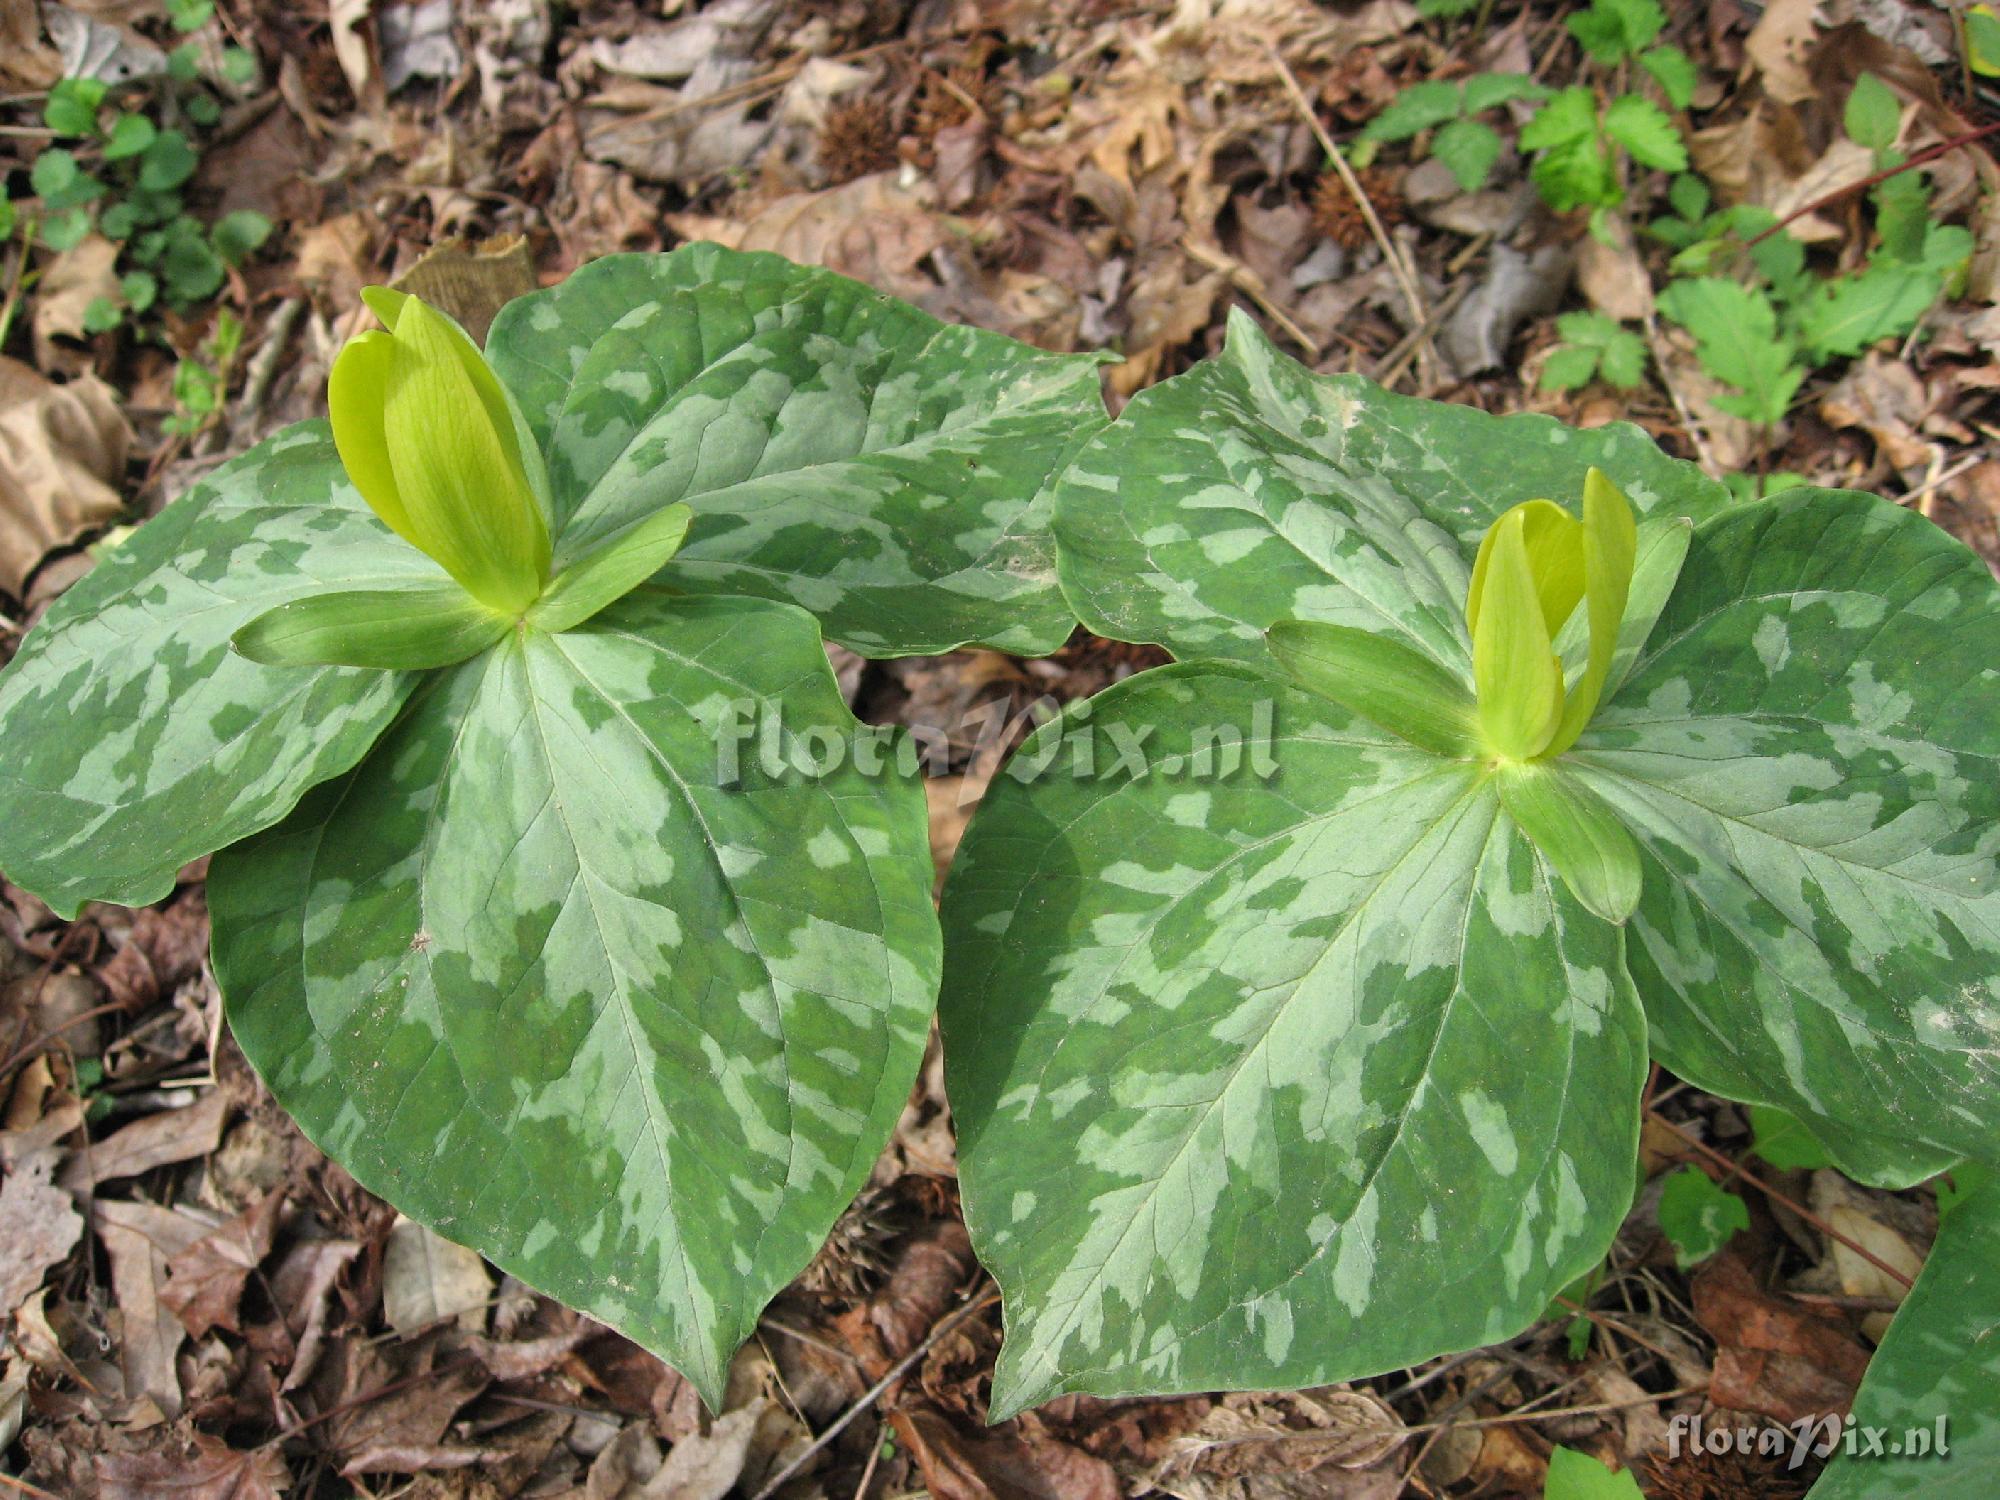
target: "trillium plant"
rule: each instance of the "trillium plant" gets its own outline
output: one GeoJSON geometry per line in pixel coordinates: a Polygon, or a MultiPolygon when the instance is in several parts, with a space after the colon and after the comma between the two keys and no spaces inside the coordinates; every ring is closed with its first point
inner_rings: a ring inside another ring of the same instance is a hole
{"type": "MultiPolygon", "coordinates": [[[[106,556],[31,632],[0,684],[0,867],[58,909],[160,898],[186,862],[208,853],[215,967],[236,1038],[306,1133],[390,1203],[662,1353],[718,1403],[732,1352],[864,1181],[908,1093],[939,998],[967,1224],[1006,1297],[995,1417],[1070,1390],[1110,1395],[1313,1384],[1373,1374],[1515,1334],[1603,1257],[1630,1204],[1648,1062],[1729,1098],[1782,1107],[1856,1180],[1899,1187],[2000,1152],[2000,593],[1978,559],[1922,518],[1862,494],[1795,489],[1749,504],[1624,426],[1589,431],[1397,397],[1354,377],[1312,377],[1237,317],[1222,355],[1144,393],[1107,426],[1092,356],[1050,356],[773,257],[697,247],[602,261],[503,310],[483,351],[442,312],[388,290],[331,372],[330,421],[291,428],[219,470],[106,556]],[[1175,656],[1047,723],[993,784],[934,914],[922,788],[865,757],[805,754],[807,740],[854,735],[822,638],[873,656],[1056,649],[1078,619],[1101,636],[1163,645],[1175,656]],[[1122,748],[1110,768],[1059,751],[1096,735],[1122,748]],[[750,721],[780,756],[730,754],[750,721]]],[[[1960,1203],[1861,1395],[1883,1418],[1948,1397],[1965,1446],[1995,1445],[1992,1243],[2000,1207],[1989,1190],[1960,1203]]]]}
{"type": "MultiPolygon", "coordinates": [[[[1795,490],[1749,505],[1623,425],[1590,431],[1393,396],[1356,377],[1317,378],[1281,354],[1239,313],[1221,356],[1143,393],[1065,469],[1054,508],[1061,582],[1084,624],[1101,636],[1166,646],[1177,662],[1130,678],[1041,727],[1013,765],[1048,764],[1047,743],[1084,735],[1143,749],[1143,765],[1091,778],[1001,772],[967,833],[945,890],[942,1019],[966,1221],[1008,1308],[992,1408],[1001,1417],[1064,1391],[1110,1395],[1309,1385],[1381,1372],[1516,1334],[1605,1254],[1634,1197],[1636,1145],[1649,1060],[1719,1095],[1789,1110],[1855,1180],[1902,1188],[2000,1146],[2000,591],[1978,558],[1922,517],[1861,493],[1795,490]],[[1263,707],[1274,725],[1266,774],[1232,748],[1263,707]]],[[[1932,1284],[1858,1416],[1946,1402],[1970,1450],[2000,1463],[2000,1298],[1960,1260],[1949,1290],[1932,1284]]],[[[1943,1230],[1990,1266],[1996,1206],[1966,1203],[1943,1230]]]]}
{"type": "Polygon", "coordinates": [[[167,894],[181,865],[208,852],[214,965],[235,1037],[279,1100],[324,1149],[394,1205],[661,1352],[718,1405],[729,1359],[770,1297],[805,1266],[874,1163],[907,1097],[931,1024],[940,960],[923,792],[916,781],[793,753],[806,741],[855,732],[822,649],[822,632],[870,655],[936,652],[971,640],[1032,654],[1054,650],[1074,627],[1054,580],[1046,485],[1071,447],[1105,421],[1093,357],[1059,357],[933,319],[848,280],[769,257],[695,246],[665,256],[608,258],[501,311],[483,353],[451,320],[411,297],[370,293],[384,327],[347,345],[330,379],[331,423],[292,427],[219,470],[114,549],[33,630],[0,684],[0,868],[66,915],[91,898],[139,905],[167,894]],[[717,745],[748,720],[780,750],[723,774],[717,745]]]}

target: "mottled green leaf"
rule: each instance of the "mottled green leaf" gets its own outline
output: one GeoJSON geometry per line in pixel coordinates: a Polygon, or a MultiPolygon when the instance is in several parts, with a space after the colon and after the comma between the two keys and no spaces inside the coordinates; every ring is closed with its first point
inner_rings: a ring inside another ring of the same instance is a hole
{"type": "Polygon", "coordinates": [[[1567,757],[1635,833],[1647,869],[1627,948],[1662,1062],[1687,1079],[1729,1097],[1777,1105],[1800,1117],[1849,1173],[1876,1183],[1911,1184],[1961,1156],[1993,1157],[2000,1134],[2000,612],[2000,592],[1980,559],[1920,516],[1866,495],[1795,488],[1698,526],[1679,584],[1632,675],[1567,757]]]}
{"type": "Polygon", "coordinates": [[[939,961],[922,793],[914,780],[870,776],[850,757],[823,777],[764,767],[737,732],[783,713],[782,752],[812,766],[854,735],[809,617],[789,606],[752,600],[678,599],[641,589],[568,634],[519,633],[479,659],[431,678],[359,768],[316,792],[282,825],[216,856],[210,878],[216,965],[235,1035],[273,1092],[321,1147],[398,1208],[662,1354],[719,1407],[728,1361],[768,1298],[803,1268],[867,1174],[902,1107],[924,1045],[939,961]],[[734,772],[718,748],[741,744],[734,772]]]}
{"type": "Polygon", "coordinates": [[[168,893],[182,864],[282,819],[309,787],[352,766],[387,724],[410,689],[411,678],[374,671],[271,668],[232,652],[231,635],[258,615],[309,593],[443,581],[443,572],[380,525],[346,481],[323,423],[290,429],[222,468],[106,553],[95,569],[54,604],[0,679],[0,869],[66,915],[91,898],[141,906],[168,893]]]}
{"type": "Polygon", "coordinates": [[[638,518],[682,501],[695,517],[667,580],[679,591],[764,597],[800,604],[820,617],[831,635],[870,655],[936,652],[972,640],[1031,655],[1056,649],[1073,625],[1053,578],[1046,485],[1077,444],[1104,423],[1094,356],[1049,355],[988,331],[949,325],[848,279],[769,256],[694,245],[665,256],[614,256],[592,263],[554,289],[517,300],[496,319],[487,351],[546,444],[561,534],[556,566],[573,562],[638,518]]]}
{"type": "Polygon", "coordinates": [[[1043,728],[995,782],[958,855],[944,899],[949,961],[942,1014],[968,1226],[1006,1296],[1007,1330],[992,1398],[996,1418],[1065,1390],[1109,1394],[1317,1384],[1381,1371],[1513,1334],[1604,1252],[1630,1201],[1645,1040],[1617,929],[1588,915],[1517,832],[1477,765],[1431,757],[1321,699],[1239,668],[1193,664],[1141,674],[1043,728]],[[1235,770],[1198,752],[1223,725],[1254,737],[1235,770]],[[1110,751],[1138,751],[1098,756],[1098,776],[1072,776],[1081,734],[1110,751]],[[1267,712],[1276,726],[1262,773],[1253,729],[1267,712]],[[1024,780],[1052,747],[1055,775],[1024,780]]]}
{"type": "Polygon", "coordinates": [[[550,633],[559,633],[575,627],[643,583],[665,565],[683,542],[692,513],[686,505],[673,505],[634,524],[558,574],[526,616],[529,622],[550,633]]]}
{"type": "Polygon", "coordinates": [[[1463,613],[1471,555],[1488,526],[1518,501],[1545,497],[1574,510],[1593,464],[1612,477],[1640,515],[1705,517],[1731,504],[1726,489],[1691,466],[1668,459],[1636,429],[1620,423],[1582,433],[1539,415],[1496,417],[1473,409],[1393,395],[1356,376],[1316,377],[1283,355],[1239,313],[1222,356],[1137,395],[1116,425],[1087,445],[1057,487],[1056,528],[1063,587],[1086,625],[1101,636],[1162,644],[1177,656],[1268,662],[1263,633],[1280,619],[1316,620],[1396,635],[1448,671],[1471,680],[1463,613]]]}
{"type": "Polygon", "coordinates": [[[1848,1453],[1846,1437],[1807,1500],[1990,1500],[2000,1468],[2000,1185],[1988,1185],[1945,1219],[1928,1259],[1871,1361],[1853,1402],[1854,1452],[1848,1453]],[[1883,1446],[1877,1453],[1859,1434],[1874,1428],[1883,1446]]]}

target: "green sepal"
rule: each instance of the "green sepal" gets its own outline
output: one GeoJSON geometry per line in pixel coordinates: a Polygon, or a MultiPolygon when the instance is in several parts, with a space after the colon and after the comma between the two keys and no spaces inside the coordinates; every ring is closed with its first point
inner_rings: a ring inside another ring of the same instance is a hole
{"type": "Polygon", "coordinates": [[[1642,863],[1635,840],[1609,806],[1585,785],[1555,768],[1541,765],[1512,765],[1499,768],[1494,774],[1503,807],[1582,904],[1595,915],[1615,924],[1623,924],[1636,909],[1641,890],[1642,863]]]}
{"type": "Polygon", "coordinates": [[[560,633],[577,627],[657,573],[676,553],[685,537],[694,512],[686,504],[674,504],[639,522],[557,575],[525,617],[530,624],[550,633],[560,633]]]}
{"type": "Polygon", "coordinates": [[[420,670],[453,665],[482,652],[508,632],[509,619],[479,602],[453,581],[402,589],[338,591],[312,595],[282,604],[254,618],[231,636],[232,649],[252,661],[272,667],[341,666],[390,670],[420,670]]]}
{"type": "Polygon", "coordinates": [[[1478,752],[1476,706],[1468,687],[1444,667],[1397,639],[1356,628],[1303,620],[1278,621],[1267,633],[1267,641],[1280,666],[1294,682],[1353,711],[1421,749],[1456,757],[1478,752]]]}

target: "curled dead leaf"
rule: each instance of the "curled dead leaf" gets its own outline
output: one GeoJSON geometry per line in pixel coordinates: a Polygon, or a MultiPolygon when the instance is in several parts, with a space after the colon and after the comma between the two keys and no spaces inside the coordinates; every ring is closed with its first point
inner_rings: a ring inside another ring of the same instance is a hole
{"type": "Polygon", "coordinates": [[[123,506],[120,484],[133,436],[110,388],[89,374],[59,386],[22,362],[0,356],[0,590],[19,598],[25,581],[50,550],[64,546],[118,515],[123,506]]]}

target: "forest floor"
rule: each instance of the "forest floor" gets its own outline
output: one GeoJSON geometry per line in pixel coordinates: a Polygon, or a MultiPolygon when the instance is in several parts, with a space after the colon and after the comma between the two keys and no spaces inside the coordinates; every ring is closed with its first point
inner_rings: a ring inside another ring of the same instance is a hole
{"type": "MultiPolygon", "coordinates": [[[[833,267],[928,309],[1056,350],[1109,347],[1112,404],[1216,351],[1227,311],[1242,306],[1308,364],[1451,402],[1640,425],[1670,451],[1722,474],[1786,475],[1890,496],[2000,557],[1999,208],[1989,138],[1929,164],[1929,214],[1972,234],[1972,262],[1913,332],[1813,366],[1781,423],[1744,420],[1684,332],[1656,313],[1672,247],[1634,227],[1668,214],[1669,175],[1626,163],[1626,201],[1596,225],[1544,205],[1511,138],[1520,106],[1500,106],[1498,159],[1475,191],[1409,142],[1384,145],[1354,183],[1329,170],[1320,132],[1346,146],[1410,84],[1506,71],[1558,88],[1594,78],[1563,3],[1489,4],[1474,18],[1427,19],[1408,1],[586,0],[49,1],[0,7],[0,157],[20,215],[39,191],[49,212],[0,244],[0,655],[92,561],[90,546],[285,423],[321,414],[330,357],[367,320],[358,294],[462,238],[427,274],[513,288],[551,283],[597,255],[710,239],[833,267]],[[48,91],[67,74],[172,115],[196,89],[186,201],[203,224],[240,226],[211,295],[201,265],[157,263],[149,308],[136,234],[65,239],[48,91]],[[1543,378],[1567,315],[1594,312],[1640,334],[1645,370],[1629,389],[1543,378]]],[[[404,1220],[317,1152],[273,1103],[230,1040],[210,970],[201,867],[153,909],[90,907],[69,923],[11,884],[0,897],[0,1320],[0,1491],[67,1496],[749,1497],[804,1454],[785,1497],[1255,1497],[1540,1496],[1556,1445],[1636,1470],[1652,1497],[1801,1496],[1817,1464],[1669,1453],[1675,1416],[1776,1424],[1844,1407],[1937,1227],[1933,1188],[1871,1192],[1754,1133],[1748,1112],[1659,1074],[1649,1087],[1639,1197],[1601,1276],[1519,1338],[1344,1387],[1155,1400],[1061,1399],[993,1428],[984,1423],[1000,1313],[958,1217],[952,1128],[935,1051],[871,1185],[742,1352],[717,1415],[660,1361],[404,1220]],[[1658,1212],[1665,1180],[1691,1167],[1732,1195],[1715,1244],[1676,1243],[1658,1212]]],[[[1720,197],[1787,213],[1821,269],[1859,266],[1874,232],[1841,105],[1863,71],[1893,88],[1906,151],[1956,142],[1995,115],[1963,68],[1945,12],[1906,0],[1719,0],[1673,8],[1666,35],[1699,69],[1683,122],[1694,166],[1720,197]]],[[[980,651],[885,664],[836,660],[862,717],[943,730],[955,758],[931,789],[940,872],[998,759],[976,728],[1045,694],[1080,698],[1163,656],[1083,636],[1045,662],[980,651]]]]}

